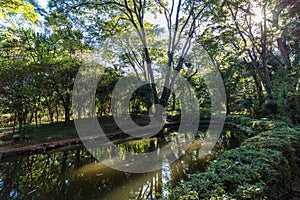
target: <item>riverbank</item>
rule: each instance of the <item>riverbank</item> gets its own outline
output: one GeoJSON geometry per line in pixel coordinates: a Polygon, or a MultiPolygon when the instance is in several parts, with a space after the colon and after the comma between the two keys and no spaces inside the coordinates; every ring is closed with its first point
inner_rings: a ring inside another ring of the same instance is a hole
{"type": "MultiPolygon", "coordinates": [[[[27,137],[22,137],[18,140],[14,140],[11,135],[11,130],[7,129],[1,133],[3,133],[2,137],[0,137],[1,141],[0,147],[0,151],[1,161],[17,155],[24,155],[37,153],[41,153],[61,148],[66,147],[81,145],[83,141],[92,140],[97,140],[102,138],[100,137],[106,137],[111,140],[126,139],[130,139],[131,137],[120,130],[111,117],[99,119],[99,122],[105,134],[106,135],[96,135],[92,137],[79,137],[73,122],[66,123],[62,122],[57,123],[53,124],[45,124],[35,129],[31,132],[24,134],[27,137]]],[[[140,125],[147,125],[148,123],[147,118],[143,117],[135,119],[136,123],[140,125]]],[[[176,121],[169,121],[165,123],[164,129],[169,127],[176,126],[180,123],[176,121]]],[[[124,131],[128,133],[135,130],[128,128],[124,131]]]]}

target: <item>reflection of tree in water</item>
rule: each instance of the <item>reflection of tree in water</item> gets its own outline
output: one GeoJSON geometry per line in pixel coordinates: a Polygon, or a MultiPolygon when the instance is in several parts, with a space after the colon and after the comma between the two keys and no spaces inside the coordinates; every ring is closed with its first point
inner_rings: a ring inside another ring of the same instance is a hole
{"type": "MultiPolygon", "coordinates": [[[[190,173],[204,170],[211,156],[201,158],[201,140],[196,140],[180,159],[171,164],[162,165],[163,169],[152,173],[136,174],[132,174],[118,171],[107,167],[97,162],[93,156],[85,148],[79,147],[52,152],[45,154],[39,154],[3,161],[0,165],[0,199],[102,199],[127,199],[131,198],[138,199],[155,199],[160,198],[161,194],[166,194],[167,187],[172,187],[177,184],[179,180],[187,178],[190,173]]],[[[133,152],[151,152],[163,147],[169,143],[171,138],[152,138],[140,140],[135,140],[129,139],[122,143],[116,144],[125,151],[133,152]]],[[[106,158],[115,154],[108,147],[100,149],[93,149],[106,158]]],[[[228,137],[226,133],[222,137],[226,143],[228,137]]],[[[169,160],[176,155],[173,153],[167,156],[169,160]]],[[[179,143],[183,141],[174,140],[179,143]]],[[[175,152],[181,150],[177,149],[175,152]]]]}
{"type": "Polygon", "coordinates": [[[96,164],[95,159],[84,149],[76,149],[74,150],[68,150],[60,152],[55,152],[47,154],[31,155],[2,163],[0,167],[1,172],[0,177],[0,199],[12,199],[10,198],[20,199],[89,199],[106,197],[113,189],[126,185],[134,180],[137,175],[131,175],[108,168],[100,168],[91,172],[87,171],[79,173],[72,173],[81,166],[96,164]]]}
{"type": "Polygon", "coordinates": [[[69,199],[103,199],[109,197],[109,199],[118,199],[132,196],[137,197],[141,197],[152,194],[160,193],[162,185],[160,183],[161,176],[160,173],[136,174],[129,174],[108,168],[96,162],[94,158],[90,155],[86,149],[77,149],[45,154],[31,155],[26,157],[22,157],[2,163],[0,167],[1,172],[0,177],[0,199],[69,199]],[[147,189],[141,186],[149,187],[147,189]],[[82,166],[84,170],[80,170],[82,166]]]}

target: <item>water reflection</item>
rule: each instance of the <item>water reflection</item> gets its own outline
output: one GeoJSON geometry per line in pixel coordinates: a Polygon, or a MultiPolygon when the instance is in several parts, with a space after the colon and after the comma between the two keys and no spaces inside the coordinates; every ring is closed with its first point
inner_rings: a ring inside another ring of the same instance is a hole
{"type": "MultiPolygon", "coordinates": [[[[202,144],[200,139],[197,139],[180,159],[170,165],[167,159],[163,161],[161,170],[150,173],[134,174],[122,172],[109,168],[102,164],[97,162],[87,149],[81,146],[63,149],[43,154],[36,154],[12,159],[0,162],[0,199],[87,199],[144,199],[157,199],[168,194],[168,190],[178,183],[180,179],[188,177],[191,172],[204,170],[207,162],[212,155],[202,157],[200,148],[202,144]]],[[[122,142],[120,141],[114,142],[124,151],[128,151],[134,153],[142,153],[156,150],[173,138],[171,136],[163,141],[156,138],[137,140],[129,138],[122,142]]],[[[233,133],[224,132],[218,145],[218,149],[230,148],[233,144],[235,138],[233,133]]],[[[109,147],[94,149],[104,158],[109,158],[113,153],[109,147]]]]}

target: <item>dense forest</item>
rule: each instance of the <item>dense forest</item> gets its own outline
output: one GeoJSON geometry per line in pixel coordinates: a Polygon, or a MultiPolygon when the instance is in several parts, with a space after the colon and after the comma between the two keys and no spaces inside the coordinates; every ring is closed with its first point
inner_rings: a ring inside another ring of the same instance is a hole
{"type": "Polygon", "coordinates": [[[130,76],[150,84],[137,89],[133,94],[129,111],[135,115],[147,113],[152,104],[159,105],[174,113],[179,109],[177,98],[171,89],[178,74],[182,75],[193,87],[199,101],[201,116],[210,116],[210,95],[203,73],[205,62],[196,64],[188,61],[185,56],[192,44],[200,44],[221,74],[226,90],[226,114],[246,114],[255,117],[272,117],[296,124],[300,122],[300,103],[299,83],[300,51],[299,40],[300,36],[299,15],[300,5],[299,1],[281,0],[238,1],[234,0],[202,1],[189,1],[135,0],[113,1],[83,0],[69,1],[57,0],[49,1],[47,7],[41,7],[36,0],[20,0],[8,1],[0,0],[0,15],[1,19],[0,72],[1,126],[23,125],[41,120],[57,121],[63,119],[68,122],[72,117],[72,91],[77,72],[92,52],[109,48],[108,38],[125,33],[134,33],[140,44],[134,44],[121,38],[119,44],[105,54],[105,58],[110,61],[108,66],[97,63],[103,72],[96,93],[97,115],[102,116],[111,113],[111,97],[114,86],[121,77],[130,76]],[[157,39],[163,34],[168,36],[163,39],[157,39]],[[156,85],[158,79],[165,83],[156,85]],[[166,44],[167,49],[159,48],[166,44]]]}

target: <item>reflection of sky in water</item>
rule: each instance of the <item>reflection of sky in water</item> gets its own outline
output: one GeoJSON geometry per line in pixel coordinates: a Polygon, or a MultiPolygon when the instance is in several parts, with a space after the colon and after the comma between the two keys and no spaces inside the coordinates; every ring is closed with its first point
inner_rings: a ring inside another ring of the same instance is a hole
{"type": "Polygon", "coordinates": [[[10,197],[13,199],[17,199],[18,195],[18,192],[16,191],[11,191],[10,193],[10,197]]]}
{"type": "Polygon", "coordinates": [[[171,173],[171,168],[168,162],[168,160],[164,160],[163,164],[162,165],[162,175],[163,191],[163,196],[168,196],[168,190],[170,186],[171,175],[170,171],[171,173]]]}

